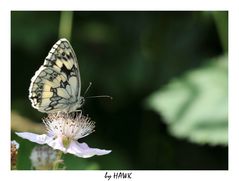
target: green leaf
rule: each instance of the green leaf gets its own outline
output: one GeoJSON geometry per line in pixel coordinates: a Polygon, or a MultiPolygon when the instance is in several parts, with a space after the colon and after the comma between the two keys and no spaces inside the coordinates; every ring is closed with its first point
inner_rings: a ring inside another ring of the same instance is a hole
{"type": "Polygon", "coordinates": [[[186,138],[191,141],[197,143],[207,143],[213,145],[227,145],[228,141],[228,74],[227,55],[224,56],[210,61],[210,63],[196,70],[190,71],[181,77],[171,81],[169,84],[152,95],[147,99],[146,104],[149,108],[154,110],[164,117],[163,119],[168,125],[169,130],[171,134],[179,138],[186,138]]]}

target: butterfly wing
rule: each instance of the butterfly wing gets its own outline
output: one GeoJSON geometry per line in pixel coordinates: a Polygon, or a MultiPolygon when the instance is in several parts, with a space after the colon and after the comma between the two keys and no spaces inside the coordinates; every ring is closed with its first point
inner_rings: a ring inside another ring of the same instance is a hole
{"type": "Polygon", "coordinates": [[[79,101],[81,86],[80,75],[79,68],[76,56],[73,49],[70,44],[66,39],[61,39],[56,43],[55,43],[50,51],[43,64],[31,80],[29,91],[29,98],[32,102],[32,106],[37,109],[41,112],[51,113],[59,111],[67,112],[71,112],[75,110],[79,107],[79,101]]]}

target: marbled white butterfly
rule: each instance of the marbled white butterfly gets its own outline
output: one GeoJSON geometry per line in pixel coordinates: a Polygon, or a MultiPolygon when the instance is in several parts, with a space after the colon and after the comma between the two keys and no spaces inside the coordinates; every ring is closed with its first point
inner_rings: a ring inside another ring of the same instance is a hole
{"type": "Polygon", "coordinates": [[[45,59],[44,63],[35,74],[32,78],[29,90],[29,98],[34,108],[41,112],[50,113],[59,112],[57,111],[66,112],[73,112],[82,106],[84,102],[84,98],[80,95],[81,91],[81,86],[80,73],[77,59],[73,49],[68,41],[64,38],[55,43],[45,59]]]}

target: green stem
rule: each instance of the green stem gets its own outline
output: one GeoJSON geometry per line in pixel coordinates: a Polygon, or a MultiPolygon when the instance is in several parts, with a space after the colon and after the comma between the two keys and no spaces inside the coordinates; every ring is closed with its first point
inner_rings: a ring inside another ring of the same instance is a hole
{"type": "Polygon", "coordinates": [[[57,154],[56,160],[54,161],[53,166],[53,170],[58,170],[59,168],[60,163],[62,163],[62,159],[61,159],[63,152],[62,151],[58,151],[57,154]]]}
{"type": "Polygon", "coordinates": [[[73,12],[69,11],[62,11],[60,17],[59,32],[59,38],[63,38],[63,37],[68,39],[70,42],[72,29],[73,16],[73,12]]]}

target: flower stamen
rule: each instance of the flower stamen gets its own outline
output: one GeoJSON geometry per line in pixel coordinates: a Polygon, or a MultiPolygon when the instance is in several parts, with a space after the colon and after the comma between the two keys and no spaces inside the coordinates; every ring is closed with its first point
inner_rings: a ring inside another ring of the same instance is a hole
{"type": "Polygon", "coordinates": [[[49,133],[55,135],[60,136],[64,135],[66,137],[70,139],[79,139],[84,137],[94,132],[95,124],[95,122],[91,121],[89,117],[84,116],[81,114],[73,115],[66,113],[58,113],[56,114],[49,114],[43,121],[46,126],[49,133]]]}

